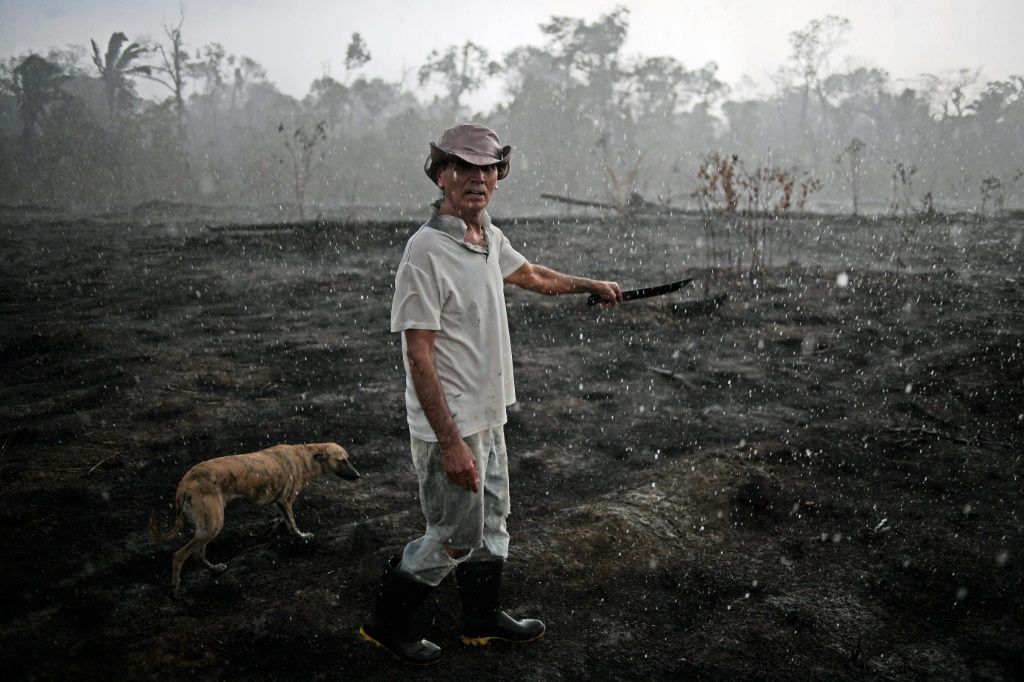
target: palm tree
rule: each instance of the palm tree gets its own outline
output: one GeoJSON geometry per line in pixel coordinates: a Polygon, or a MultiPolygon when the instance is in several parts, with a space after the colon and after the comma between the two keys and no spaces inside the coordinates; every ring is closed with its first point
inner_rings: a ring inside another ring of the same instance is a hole
{"type": "Polygon", "coordinates": [[[102,55],[95,40],[91,40],[93,51],[93,61],[97,68],[104,84],[111,124],[116,127],[120,118],[121,110],[126,106],[128,99],[133,91],[129,78],[138,75],[151,76],[151,67],[144,65],[133,65],[134,61],[146,53],[146,48],[138,43],[133,42],[122,48],[129,38],[122,32],[115,32],[110,38],[106,54],[102,55]]]}

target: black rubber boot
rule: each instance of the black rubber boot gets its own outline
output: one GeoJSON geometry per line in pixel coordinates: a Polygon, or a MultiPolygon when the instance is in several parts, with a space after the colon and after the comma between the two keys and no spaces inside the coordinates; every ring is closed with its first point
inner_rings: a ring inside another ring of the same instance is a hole
{"type": "Polygon", "coordinates": [[[483,646],[495,639],[519,643],[533,641],[543,636],[546,628],[541,621],[534,619],[516,620],[502,610],[500,596],[502,573],[504,561],[500,559],[491,559],[483,561],[462,562],[456,569],[456,576],[463,607],[462,642],[467,645],[483,646]]]}
{"type": "Polygon", "coordinates": [[[427,665],[437,662],[441,656],[441,649],[431,642],[413,635],[410,626],[412,615],[431,591],[433,587],[408,578],[397,572],[398,559],[392,557],[386,566],[375,605],[358,632],[365,640],[383,648],[405,663],[417,665],[427,665]]]}

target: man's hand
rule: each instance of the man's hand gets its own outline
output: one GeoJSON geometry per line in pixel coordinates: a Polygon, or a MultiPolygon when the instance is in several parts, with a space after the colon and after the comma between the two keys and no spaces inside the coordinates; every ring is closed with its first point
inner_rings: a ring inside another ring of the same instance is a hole
{"type": "Polygon", "coordinates": [[[598,295],[602,300],[602,302],[610,304],[614,306],[622,302],[622,295],[621,290],[617,282],[609,281],[595,281],[592,288],[592,293],[598,295]]]}
{"type": "Polygon", "coordinates": [[[442,448],[442,462],[445,473],[449,480],[454,484],[475,493],[479,492],[479,477],[474,456],[466,443],[463,439],[459,438],[442,448]]]}

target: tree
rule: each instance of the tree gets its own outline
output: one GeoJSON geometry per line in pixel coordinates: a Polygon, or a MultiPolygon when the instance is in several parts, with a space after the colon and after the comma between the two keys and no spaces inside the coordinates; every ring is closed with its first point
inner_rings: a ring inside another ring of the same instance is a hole
{"type": "Polygon", "coordinates": [[[500,64],[490,60],[486,49],[470,41],[466,41],[462,46],[450,46],[443,53],[435,50],[430,53],[426,63],[419,69],[419,82],[421,86],[436,78],[440,79],[447,92],[451,118],[454,122],[462,105],[462,97],[480,88],[488,77],[496,75],[500,70],[500,64]]]}
{"type": "Polygon", "coordinates": [[[690,106],[696,101],[712,106],[719,95],[725,92],[726,86],[716,76],[718,65],[711,61],[699,70],[691,71],[672,57],[653,57],[642,60],[626,73],[630,90],[636,109],[634,116],[639,120],[654,117],[671,119],[682,110],[690,106]]]}
{"type": "MultiPolygon", "coordinates": [[[[614,187],[616,174],[626,168],[636,183],[642,154],[637,145],[635,120],[629,105],[633,83],[622,53],[629,26],[629,10],[621,6],[591,23],[569,17],[555,16],[540,29],[548,38],[548,50],[561,77],[561,100],[568,107],[563,113],[577,130],[576,137],[590,136],[589,147],[601,156],[608,196],[622,195],[622,188],[614,187]]],[[[631,186],[626,194],[633,194],[631,186]]]]}
{"type": "Polygon", "coordinates": [[[304,206],[306,190],[311,176],[316,167],[315,163],[318,159],[315,152],[318,145],[326,139],[325,121],[319,121],[309,130],[299,124],[289,131],[283,123],[279,124],[278,131],[284,135],[284,145],[289,153],[292,166],[293,190],[301,221],[305,220],[304,206]]]}
{"type": "Polygon", "coordinates": [[[638,153],[642,153],[647,175],[637,188],[656,197],[667,206],[680,188],[680,157],[698,158],[705,153],[711,120],[708,110],[715,105],[727,86],[716,78],[717,66],[713,61],[696,70],[691,70],[671,57],[651,57],[636,62],[626,71],[625,78],[630,93],[628,105],[632,110],[624,120],[633,122],[634,140],[638,153]]]}
{"type": "Polygon", "coordinates": [[[891,191],[890,210],[893,215],[900,214],[905,220],[913,203],[912,191],[913,187],[913,179],[917,172],[917,167],[912,164],[908,164],[898,160],[893,163],[893,171],[891,175],[891,191]]]}
{"type": "Polygon", "coordinates": [[[221,44],[214,42],[205,45],[196,51],[194,59],[188,63],[187,69],[191,78],[202,82],[202,90],[194,95],[193,99],[199,106],[193,107],[193,111],[200,114],[203,126],[197,125],[193,132],[198,138],[197,143],[201,146],[207,144],[218,145],[220,136],[219,111],[227,77],[226,66],[233,66],[234,58],[229,57],[221,44]],[[207,128],[203,136],[202,127],[207,128]]]}
{"type": "Polygon", "coordinates": [[[846,73],[833,74],[824,79],[823,90],[827,100],[833,101],[841,117],[845,116],[847,123],[858,115],[868,116],[876,125],[881,121],[883,115],[882,108],[887,95],[887,89],[890,77],[885,70],[874,68],[858,68],[846,73]]]}
{"type": "Polygon", "coordinates": [[[26,155],[31,155],[40,124],[53,105],[68,96],[61,90],[61,85],[67,78],[58,66],[36,54],[30,54],[13,70],[11,88],[17,99],[22,125],[21,144],[26,155]]]}
{"type": "Polygon", "coordinates": [[[185,82],[189,64],[188,55],[184,48],[182,26],[184,18],[182,12],[177,25],[172,27],[165,24],[163,28],[168,40],[167,47],[159,43],[154,50],[160,54],[161,64],[153,69],[163,76],[151,75],[151,79],[163,85],[170,90],[173,98],[178,138],[182,152],[186,176],[190,176],[190,165],[189,145],[185,123],[186,115],[184,96],[185,82]]]}
{"type": "Polygon", "coordinates": [[[349,89],[329,75],[325,75],[311,83],[309,92],[305,100],[305,104],[314,111],[318,117],[323,117],[328,123],[330,128],[337,128],[342,121],[344,113],[348,112],[348,118],[345,122],[345,129],[349,126],[352,108],[350,102],[349,89]]]}
{"type": "Polygon", "coordinates": [[[982,196],[981,212],[985,212],[991,204],[993,215],[999,217],[1003,212],[1007,193],[1012,190],[1015,185],[1024,175],[1024,170],[1019,169],[1002,178],[996,175],[989,175],[982,179],[980,187],[982,196]]]}
{"type": "Polygon", "coordinates": [[[948,72],[940,75],[930,74],[923,74],[921,78],[925,83],[925,88],[933,109],[942,121],[951,118],[961,119],[966,113],[969,93],[974,90],[981,76],[981,69],[974,69],[963,68],[952,72],[948,72]]]}
{"type": "Polygon", "coordinates": [[[371,55],[366,43],[358,32],[353,32],[351,39],[346,51],[345,67],[346,71],[346,80],[350,80],[352,72],[360,68],[370,61],[371,55]]]}
{"type": "Polygon", "coordinates": [[[102,54],[95,40],[91,40],[93,51],[93,62],[99,71],[100,77],[103,82],[111,125],[116,129],[120,127],[123,110],[129,108],[134,90],[130,78],[141,75],[150,76],[153,68],[147,65],[135,65],[134,62],[146,53],[146,47],[134,41],[125,46],[129,39],[123,32],[115,32],[109,40],[106,53],[102,54]]]}
{"type": "Polygon", "coordinates": [[[859,193],[858,180],[860,168],[863,158],[863,154],[867,144],[855,137],[844,147],[843,152],[837,160],[842,161],[842,157],[845,157],[849,167],[850,178],[853,206],[853,215],[857,216],[859,212],[859,193]]]}
{"type": "Polygon", "coordinates": [[[836,50],[841,46],[850,27],[850,23],[848,19],[833,15],[829,15],[821,19],[814,19],[807,24],[804,29],[791,32],[789,38],[792,51],[790,58],[795,72],[801,80],[801,128],[806,129],[808,102],[812,90],[816,93],[822,108],[822,114],[826,136],[828,132],[828,104],[823,86],[831,71],[831,60],[836,50]]]}
{"type": "Polygon", "coordinates": [[[250,57],[244,56],[236,58],[231,55],[228,59],[228,64],[234,64],[233,83],[229,111],[232,115],[239,104],[239,100],[245,96],[247,88],[253,85],[268,84],[266,71],[264,67],[250,57]]]}

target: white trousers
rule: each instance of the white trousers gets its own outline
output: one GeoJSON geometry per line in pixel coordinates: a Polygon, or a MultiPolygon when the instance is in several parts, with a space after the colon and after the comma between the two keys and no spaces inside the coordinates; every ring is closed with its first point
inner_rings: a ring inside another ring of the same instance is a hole
{"type": "Polygon", "coordinates": [[[481,484],[477,494],[453,484],[445,475],[439,444],[411,437],[412,458],[418,476],[420,501],[426,521],[426,530],[424,535],[406,545],[398,570],[413,579],[436,587],[460,562],[507,557],[509,541],[506,524],[510,509],[508,465],[503,427],[495,427],[463,438],[474,455],[481,484]]]}

